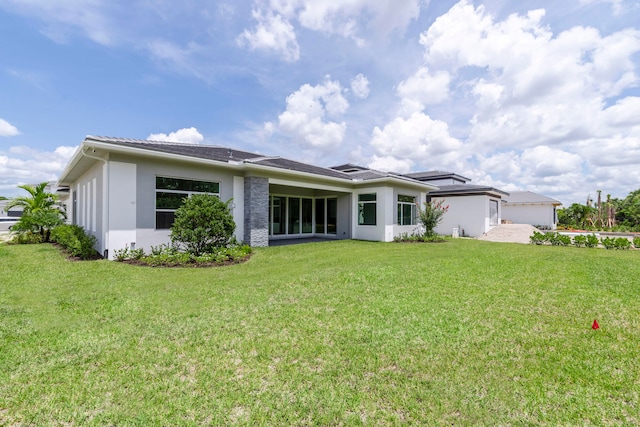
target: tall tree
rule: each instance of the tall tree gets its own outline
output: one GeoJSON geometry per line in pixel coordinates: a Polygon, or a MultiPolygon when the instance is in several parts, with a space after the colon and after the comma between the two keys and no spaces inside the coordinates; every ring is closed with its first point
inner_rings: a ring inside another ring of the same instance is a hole
{"type": "Polygon", "coordinates": [[[28,192],[30,196],[21,196],[10,200],[5,207],[6,211],[15,207],[21,207],[23,212],[17,223],[12,227],[12,231],[23,232],[36,232],[40,234],[45,242],[49,241],[50,230],[54,227],[63,223],[66,215],[64,210],[57,195],[46,191],[47,181],[34,186],[28,184],[17,186],[28,192]]]}

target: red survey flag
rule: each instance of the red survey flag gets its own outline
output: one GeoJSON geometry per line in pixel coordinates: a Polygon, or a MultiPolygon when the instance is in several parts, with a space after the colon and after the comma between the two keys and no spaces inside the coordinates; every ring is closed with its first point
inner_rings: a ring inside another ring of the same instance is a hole
{"type": "Polygon", "coordinates": [[[597,320],[594,319],[594,321],[592,325],[592,329],[595,330],[599,329],[599,325],[597,321],[597,320]]]}

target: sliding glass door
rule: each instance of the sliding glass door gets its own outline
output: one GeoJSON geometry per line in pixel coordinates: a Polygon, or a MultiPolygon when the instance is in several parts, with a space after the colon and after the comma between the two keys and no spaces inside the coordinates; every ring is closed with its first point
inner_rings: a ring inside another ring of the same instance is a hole
{"type": "Polygon", "coordinates": [[[269,200],[269,234],[275,236],[289,236],[319,234],[336,234],[337,212],[337,198],[308,198],[293,196],[271,196],[269,200]]]}

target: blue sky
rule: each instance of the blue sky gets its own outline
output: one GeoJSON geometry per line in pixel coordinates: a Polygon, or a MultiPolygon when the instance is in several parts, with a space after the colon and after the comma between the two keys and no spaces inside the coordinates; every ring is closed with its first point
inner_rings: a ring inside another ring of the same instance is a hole
{"type": "Polygon", "coordinates": [[[169,0],[0,0],[0,195],[15,196],[19,184],[55,179],[86,134],[222,145],[329,166],[349,162],[399,172],[445,169],[506,191],[530,190],[556,198],[565,204],[584,201],[599,190],[620,198],[640,187],[640,0],[513,1],[337,0],[249,0],[245,1],[169,0]]]}

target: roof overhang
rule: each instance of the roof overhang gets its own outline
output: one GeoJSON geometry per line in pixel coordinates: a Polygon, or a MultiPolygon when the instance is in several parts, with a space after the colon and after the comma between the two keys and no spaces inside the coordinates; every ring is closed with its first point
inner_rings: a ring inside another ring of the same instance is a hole
{"type": "Polygon", "coordinates": [[[283,177],[301,179],[307,181],[329,183],[347,189],[378,184],[410,186],[425,192],[437,189],[435,185],[397,176],[390,176],[366,180],[357,180],[327,176],[254,163],[250,161],[237,161],[233,160],[225,161],[206,159],[191,156],[152,150],[137,147],[113,144],[87,136],[81,143],[60,176],[58,185],[70,185],[94,165],[98,161],[108,161],[110,154],[120,154],[164,160],[184,162],[234,170],[248,174],[256,174],[277,177],[283,177]]]}

